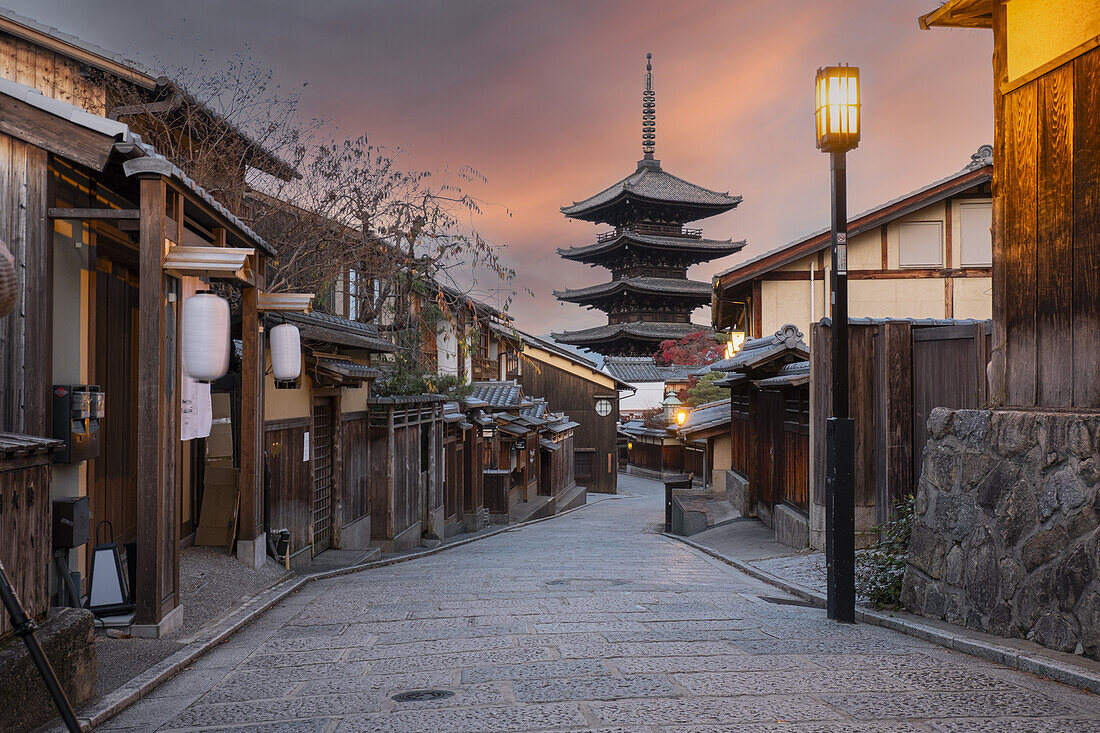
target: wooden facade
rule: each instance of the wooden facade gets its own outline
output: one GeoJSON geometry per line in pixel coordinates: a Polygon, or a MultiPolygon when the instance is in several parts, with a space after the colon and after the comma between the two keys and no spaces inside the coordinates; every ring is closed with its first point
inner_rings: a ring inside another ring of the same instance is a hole
{"type": "Polygon", "coordinates": [[[527,395],[546,400],[553,410],[564,412],[576,425],[573,439],[577,482],[593,493],[615,493],[617,485],[617,424],[619,420],[619,391],[629,389],[628,385],[595,368],[595,364],[540,339],[523,334],[523,348],[519,380],[527,395]],[[600,415],[596,408],[599,400],[605,400],[611,407],[606,415],[600,415]]]}
{"type": "Polygon", "coordinates": [[[921,18],[922,27],[942,26],[991,29],[993,34],[994,145],[993,212],[993,346],[988,401],[997,407],[1097,409],[1100,405],[1100,368],[1092,356],[1100,347],[1100,139],[1095,120],[1100,110],[1100,8],[1090,0],[1068,0],[1064,3],[1024,3],[1007,0],[950,0],[921,18]]]}
{"type": "Polygon", "coordinates": [[[368,484],[372,542],[387,552],[420,546],[422,536],[442,537],[444,504],[443,489],[444,458],[443,453],[443,398],[436,394],[411,397],[388,397],[367,399],[370,472],[372,481],[368,484]]]}
{"type": "MultiPolygon", "coordinates": [[[[53,382],[95,384],[110,388],[99,459],[59,469],[54,485],[58,497],[90,494],[93,526],[105,517],[116,521],[118,540],[137,540],[136,624],[158,634],[178,623],[178,553],[182,527],[183,466],[193,447],[179,440],[180,408],[179,305],[182,277],[203,274],[167,272],[164,261],[169,246],[244,247],[250,252],[247,269],[228,281],[240,291],[243,356],[239,465],[248,480],[241,483],[240,539],[254,544],[263,529],[259,480],[259,341],[248,325],[257,323],[252,291],[262,286],[266,245],[165,160],[129,142],[126,125],[72,111],[67,117],[20,85],[0,79],[5,102],[0,112],[0,177],[18,215],[8,206],[0,222],[21,271],[34,280],[26,282],[22,306],[4,325],[8,332],[0,359],[0,390],[4,428],[48,434],[51,421],[53,382]],[[86,341],[60,335],[87,333],[86,341]]],[[[78,553],[70,562],[86,568],[86,558],[78,553]]]]}

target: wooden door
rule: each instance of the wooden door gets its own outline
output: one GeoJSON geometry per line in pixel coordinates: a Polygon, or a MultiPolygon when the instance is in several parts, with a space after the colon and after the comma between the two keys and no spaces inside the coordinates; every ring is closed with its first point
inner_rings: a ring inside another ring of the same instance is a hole
{"type": "Polygon", "coordinates": [[[138,291],[136,274],[101,254],[96,261],[96,289],[94,382],[105,391],[105,417],[100,421],[101,445],[99,458],[93,461],[91,471],[90,514],[92,545],[98,523],[106,519],[113,526],[115,540],[121,545],[137,539],[137,325],[138,291]]]}
{"type": "Polygon", "coordinates": [[[780,456],[784,413],[784,405],[781,392],[775,390],[763,390],[758,393],[756,401],[756,413],[754,423],[756,456],[754,462],[754,475],[751,481],[759,500],[770,507],[782,500],[777,485],[781,475],[778,469],[780,456]]]}
{"type": "Polygon", "coordinates": [[[313,411],[313,428],[311,438],[311,445],[313,469],[313,492],[311,517],[313,556],[331,547],[333,536],[334,498],[333,421],[333,400],[328,398],[314,400],[313,411]]]}

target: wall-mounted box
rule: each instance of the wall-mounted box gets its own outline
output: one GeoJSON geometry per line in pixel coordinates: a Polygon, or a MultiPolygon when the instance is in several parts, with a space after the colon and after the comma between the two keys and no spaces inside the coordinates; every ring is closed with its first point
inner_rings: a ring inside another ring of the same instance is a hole
{"type": "Polygon", "coordinates": [[[65,443],[54,454],[54,462],[59,463],[76,463],[98,457],[100,452],[100,421],[105,413],[105,396],[96,385],[53,385],[53,437],[65,443]]]}

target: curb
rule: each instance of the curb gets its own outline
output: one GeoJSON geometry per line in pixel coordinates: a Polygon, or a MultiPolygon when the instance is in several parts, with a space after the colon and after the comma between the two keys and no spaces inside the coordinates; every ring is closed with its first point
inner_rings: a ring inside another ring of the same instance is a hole
{"type": "MultiPolygon", "coordinates": [[[[291,578],[270,587],[247,601],[227,616],[219,623],[170,656],[134,677],[107,695],[92,707],[79,711],[77,717],[83,731],[88,731],[116,716],[156,688],[284,599],[311,582],[350,574],[418,559],[532,525],[556,519],[611,499],[629,498],[628,494],[601,495],[601,498],[550,516],[515,524],[506,525],[496,530],[414,553],[291,578]]],[[[56,720],[44,725],[40,730],[59,730],[56,720]]]]}
{"type": "MultiPolygon", "coordinates": [[[[1072,662],[1064,662],[1020,649],[976,638],[959,629],[956,633],[886,612],[856,606],[857,621],[886,628],[957,651],[984,659],[1027,673],[1046,678],[1100,695],[1100,673],[1083,669],[1072,662]]],[[[736,568],[744,573],[822,608],[826,607],[826,598],[818,592],[788,581],[742,561],[725,555],[684,537],[662,532],[665,538],[675,540],[736,568]]]]}

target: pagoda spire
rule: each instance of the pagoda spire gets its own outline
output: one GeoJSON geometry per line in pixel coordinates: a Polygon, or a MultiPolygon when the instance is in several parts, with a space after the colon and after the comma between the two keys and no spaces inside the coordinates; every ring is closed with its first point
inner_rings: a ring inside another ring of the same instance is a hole
{"type": "Polygon", "coordinates": [[[652,54],[647,52],[647,59],[643,98],[643,113],[642,142],[643,156],[645,160],[653,160],[655,151],[655,126],[656,122],[655,105],[655,94],[653,86],[652,67],[651,62],[652,54]]]}

